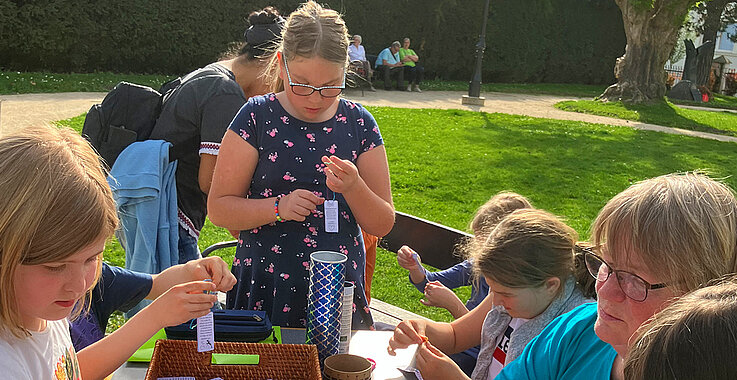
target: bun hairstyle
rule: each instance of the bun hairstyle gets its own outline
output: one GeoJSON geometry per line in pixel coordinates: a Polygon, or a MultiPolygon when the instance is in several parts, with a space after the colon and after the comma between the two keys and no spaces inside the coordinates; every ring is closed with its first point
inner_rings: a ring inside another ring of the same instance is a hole
{"type": "Polygon", "coordinates": [[[259,11],[255,11],[250,14],[248,18],[249,27],[244,33],[244,45],[240,48],[239,55],[245,55],[250,59],[257,59],[269,55],[275,51],[281,41],[283,28],[286,20],[280,16],[276,8],[270,6],[259,11]]]}

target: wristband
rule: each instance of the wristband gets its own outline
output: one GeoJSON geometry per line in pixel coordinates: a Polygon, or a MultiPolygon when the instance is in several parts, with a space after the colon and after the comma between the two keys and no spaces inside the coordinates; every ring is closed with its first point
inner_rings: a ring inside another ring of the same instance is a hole
{"type": "Polygon", "coordinates": [[[278,195],[276,198],[274,205],[274,208],[276,219],[279,222],[285,222],[285,220],[284,219],[280,217],[278,209],[279,202],[282,197],[282,195],[278,195]]]}

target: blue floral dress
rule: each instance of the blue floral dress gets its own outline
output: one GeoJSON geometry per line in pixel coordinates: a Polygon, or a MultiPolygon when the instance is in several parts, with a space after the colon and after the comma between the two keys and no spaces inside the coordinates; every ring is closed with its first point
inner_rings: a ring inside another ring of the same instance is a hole
{"type": "Polygon", "coordinates": [[[326,185],[322,155],[333,155],[356,163],[361,154],[383,144],[378,127],[372,115],[358,104],[341,98],[334,118],[321,123],[304,122],[288,114],[273,93],[250,98],[232,121],[229,128],[258,150],[259,158],[247,197],[255,199],[286,195],[297,189],[306,189],[325,199],[337,199],[339,206],[339,233],[325,233],[324,208],[321,204],[304,222],[289,221],[281,223],[273,223],[240,233],[232,270],[239,282],[227,295],[227,309],[266,310],[274,325],[303,328],[306,324],[310,256],[312,252],[326,250],[341,252],[349,256],[346,265],[346,281],[354,282],[353,329],[367,328],[372,325],[364,290],[365,256],[362,234],[348,205],[341,194],[330,191],[326,185]]]}

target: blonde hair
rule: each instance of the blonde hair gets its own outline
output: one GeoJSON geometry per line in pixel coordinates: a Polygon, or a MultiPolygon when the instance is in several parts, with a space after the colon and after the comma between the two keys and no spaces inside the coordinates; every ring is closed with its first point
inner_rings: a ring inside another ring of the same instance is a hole
{"type": "MultiPolygon", "coordinates": [[[[519,209],[506,216],[491,232],[486,240],[476,245],[472,251],[473,270],[478,277],[482,275],[504,286],[512,288],[533,288],[542,286],[548,278],[557,277],[564,283],[572,274],[583,279],[590,276],[583,267],[580,271],[575,258],[577,233],[554,215],[542,210],[530,209],[519,209]]],[[[561,286],[558,291],[563,291],[561,286]]]]}
{"type": "Polygon", "coordinates": [[[493,228],[508,214],[518,209],[529,208],[534,208],[527,198],[519,194],[512,192],[499,192],[493,196],[485,203],[477,209],[476,213],[469,226],[476,238],[485,239],[493,228]]]}
{"type": "Polygon", "coordinates": [[[682,174],[670,174],[646,180],[633,185],[610,200],[597,216],[592,229],[592,240],[594,247],[605,248],[614,262],[627,262],[633,254],[637,254],[651,272],[664,274],[662,281],[679,291],[684,293],[700,287],[714,279],[736,270],[735,265],[737,245],[737,202],[731,189],[701,173],[691,172],[682,174]]]}
{"type": "MultiPolygon", "coordinates": [[[[335,10],[324,8],[317,3],[310,0],[300,5],[298,9],[291,13],[282,32],[282,39],[276,50],[281,53],[285,62],[290,61],[298,57],[306,58],[319,57],[338,64],[347,69],[349,63],[347,51],[350,42],[346,25],[340,14],[335,10]]],[[[274,54],[266,71],[267,79],[271,81],[272,91],[280,91],[283,87],[283,83],[279,77],[280,65],[278,54],[274,54]]]]}
{"type": "MultiPolygon", "coordinates": [[[[38,127],[0,138],[0,226],[0,329],[5,330],[18,337],[28,336],[28,331],[22,326],[17,304],[24,301],[15,299],[14,275],[20,265],[34,265],[63,260],[102,237],[112,235],[118,224],[115,206],[101,161],[88,142],[71,129],[59,129],[51,127],[38,127]]],[[[89,302],[90,288],[83,302],[78,303],[72,314],[77,316],[89,302]]],[[[97,280],[102,260],[98,260],[97,280]]]]}
{"type": "Polygon", "coordinates": [[[737,367],[729,364],[737,362],[737,282],[734,277],[721,283],[697,290],[678,299],[657,314],[637,331],[636,339],[630,346],[625,362],[624,374],[626,379],[636,380],[685,379],[703,380],[732,379],[737,378],[737,367]]]}

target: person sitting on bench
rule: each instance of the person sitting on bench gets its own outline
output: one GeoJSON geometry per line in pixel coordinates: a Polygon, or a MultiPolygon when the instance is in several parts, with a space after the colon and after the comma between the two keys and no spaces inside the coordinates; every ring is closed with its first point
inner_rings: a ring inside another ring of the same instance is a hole
{"type": "Polygon", "coordinates": [[[391,91],[391,76],[395,76],[397,81],[396,90],[403,90],[404,78],[404,65],[400,60],[398,53],[401,45],[398,41],[393,41],[391,46],[382,50],[378,56],[375,64],[376,68],[376,71],[383,73],[384,86],[384,90],[391,91]]]}

